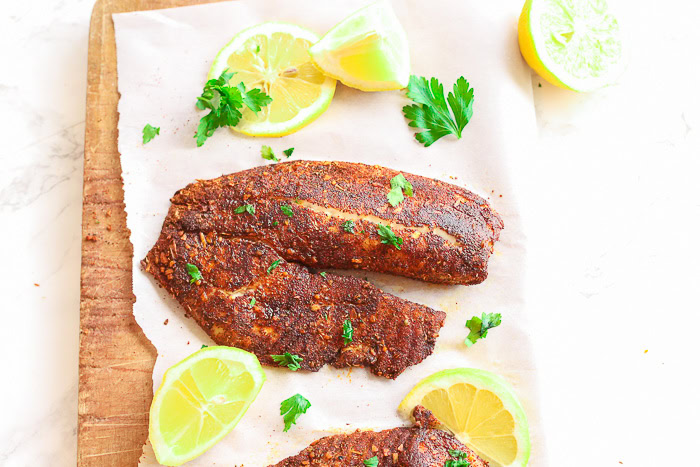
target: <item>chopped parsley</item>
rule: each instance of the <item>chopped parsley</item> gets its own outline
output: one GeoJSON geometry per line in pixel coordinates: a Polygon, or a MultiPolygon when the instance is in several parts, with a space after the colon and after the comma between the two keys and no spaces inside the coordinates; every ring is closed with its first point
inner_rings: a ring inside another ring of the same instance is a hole
{"type": "Polygon", "coordinates": [[[378,465],[378,457],[375,455],[374,457],[363,460],[363,462],[364,466],[369,467],[377,467],[378,465]]]}
{"type": "Polygon", "coordinates": [[[279,225],[279,221],[274,221],[272,225],[275,226],[279,225]]]}
{"type": "Polygon", "coordinates": [[[274,260],[270,265],[267,270],[267,274],[269,274],[276,269],[279,265],[281,261],[282,260],[274,260]]]}
{"type": "Polygon", "coordinates": [[[343,323],[343,331],[342,336],[344,340],[344,344],[346,345],[352,342],[353,338],[354,330],[351,321],[347,318],[343,323]]]}
{"type": "Polygon", "coordinates": [[[381,224],[377,224],[377,232],[381,239],[381,243],[393,245],[396,249],[400,250],[403,243],[403,239],[395,235],[392,230],[389,224],[385,226],[381,224]]]}
{"type": "Polygon", "coordinates": [[[346,232],[354,234],[355,225],[354,221],[350,220],[346,220],[342,225],[343,228],[346,232]]]}
{"type": "Polygon", "coordinates": [[[453,86],[453,91],[449,93],[446,100],[444,94],[443,85],[435,78],[428,79],[411,75],[407,89],[407,97],[413,100],[415,104],[402,107],[404,115],[409,121],[409,126],[425,130],[415,133],[415,139],[427,147],[439,139],[449,134],[454,134],[457,138],[461,138],[462,131],[472,117],[473,109],[474,91],[464,77],[460,77],[453,86]]]}
{"type": "Polygon", "coordinates": [[[249,306],[252,307],[256,304],[256,300],[255,297],[252,297],[250,301],[249,306]]]}
{"type": "Polygon", "coordinates": [[[465,340],[465,344],[469,347],[475,343],[480,339],[486,338],[489,329],[499,326],[501,323],[501,313],[482,313],[481,318],[475,316],[466,322],[465,326],[470,330],[469,334],[465,340]]]}
{"type": "Polygon", "coordinates": [[[250,204],[246,204],[236,208],[234,212],[237,214],[240,214],[246,212],[251,215],[255,215],[255,206],[250,204]]]}
{"type": "Polygon", "coordinates": [[[320,274],[324,279],[326,278],[326,274],[328,273],[325,272],[320,272],[320,274]]]}
{"type": "Polygon", "coordinates": [[[191,284],[196,282],[202,279],[203,277],[201,273],[196,265],[187,263],[186,267],[187,271],[191,278],[190,283],[191,284]]]}
{"type": "Polygon", "coordinates": [[[234,87],[228,84],[235,73],[225,69],[218,78],[209,80],[204,86],[202,94],[197,98],[196,107],[201,110],[209,109],[209,113],[201,118],[194,136],[198,147],[202,146],[208,138],[212,136],[217,128],[224,127],[235,127],[243,116],[240,110],[244,105],[256,114],[263,107],[268,105],[273,99],[259,89],[246,90],[245,86],[242,81],[234,87]]]}
{"type": "Polygon", "coordinates": [[[154,139],[156,135],[159,135],[160,127],[154,127],[147,123],[142,130],[142,140],[144,145],[154,139]]]}
{"type": "Polygon", "coordinates": [[[411,197],[413,196],[413,188],[411,184],[402,174],[399,174],[390,180],[391,189],[387,195],[388,202],[394,207],[401,203],[404,199],[404,195],[411,197]]]}
{"type": "Polygon", "coordinates": [[[261,148],[261,157],[266,160],[272,160],[276,162],[279,162],[279,160],[274,153],[270,146],[264,145],[261,148]]]}
{"type": "Polygon", "coordinates": [[[204,348],[207,348],[208,346],[209,345],[202,344],[201,348],[200,349],[200,350],[204,348]]]}
{"type": "Polygon", "coordinates": [[[293,217],[294,214],[290,206],[286,205],[282,205],[281,204],[280,209],[285,215],[289,217],[293,217]]]}
{"type": "Polygon", "coordinates": [[[292,371],[296,371],[302,367],[298,364],[304,360],[297,355],[286,352],[282,355],[271,355],[271,357],[278,365],[283,367],[286,366],[292,371]]]}
{"type": "Polygon", "coordinates": [[[291,156],[294,151],[294,148],[292,147],[283,151],[284,155],[288,158],[291,156]]]}
{"type": "Polygon", "coordinates": [[[455,450],[451,449],[447,451],[453,459],[449,459],[445,461],[444,467],[470,467],[471,464],[468,459],[468,453],[460,450],[455,450]]]}
{"type": "Polygon", "coordinates": [[[280,415],[282,415],[285,427],[283,431],[286,432],[290,429],[293,424],[295,424],[300,415],[305,413],[311,405],[309,401],[300,394],[297,394],[283,401],[280,406],[280,415]]]}

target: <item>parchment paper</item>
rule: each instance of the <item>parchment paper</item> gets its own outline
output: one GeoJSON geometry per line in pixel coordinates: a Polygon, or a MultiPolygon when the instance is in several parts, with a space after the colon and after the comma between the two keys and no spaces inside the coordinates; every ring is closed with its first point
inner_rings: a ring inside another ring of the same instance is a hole
{"type": "MultiPolygon", "coordinates": [[[[156,241],[173,192],[196,179],[207,179],[268,163],[260,157],[260,146],[269,143],[279,155],[284,148],[295,147],[293,159],[340,160],[373,163],[461,184],[486,197],[504,218],[505,228],[490,263],[488,280],[477,286],[439,286],[378,274],[358,273],[388,292],[448,312],[434,354],[393,381],[371,375],[364,369],[338,370],[327,367],[317,373],[297,372],[266,367],[267,383],[237,428],[219,444],[188,465],[269,465],[297,452],[321,436],[363,428],[383,429],[406,424],[395,412],[400,401],[419,380],[445,368],[476,367],[499,373],[514,385],[526,409],[531,424],[533,451],[530,465],[545,465],[537,401],[536,367],[531,349],[525,283],[526,244],[511,177],[536,133],[529,71],[519,55],[516,37],[517,9],[478,0],[394,0],[394,7],[409,36],[413,74],[437,77],[449,86],[463,74],[475,88],[474,116],[460,141],[448,136],[427,149],[415,142],[400,109],[408,102],[403,92],[365,93],[339,85],[329,110],[314,123],[295,134],[279,139],[251,139],[223,129],[198,149],[192,136],[202,114],[194,106],[215,53],[240,30],[261,22],[275,20],[300,24],[321,34],[368,1],[252,0],[201,6],[114,15],[118,56],[119,112],[119,149],[122,159],[127,219],[134,248],[133,281],[135,318],[159,352],[152,379],[157,389],[166,368],[212,341],[142,269],[139,263],[156,241]],[[466,319],[484,312],[502,312],[503,324],[470,349],[464,345],[466,319]],[[307,397],[313,406],[288,433],[284,433],[278,404],[297,392],[307,397]],[[141,131],[146,123],[161,127],[161,134],[145,146],[141,142],[141,131]]],[[[146,445],[141,465],[156,465],[151,447],[146,445]]]]}

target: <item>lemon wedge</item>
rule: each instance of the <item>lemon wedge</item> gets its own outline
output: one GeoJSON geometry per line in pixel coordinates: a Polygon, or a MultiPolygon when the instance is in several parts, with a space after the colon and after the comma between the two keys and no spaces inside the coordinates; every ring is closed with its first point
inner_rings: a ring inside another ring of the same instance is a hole
{"type": "Polygon", "coordinates": [[[177,466],[200,455],[213,446],[234,428],[258,394],[265,380],[265,375],[256,356],[240,349],[229,347],[216,346],[203,348],[170,368],[165,373],[162,384],[156,392],[150,410],[149,437],[159,464],[177,466]]]}
{"type": "Polygon", "coordinates": [[[322,39],[308,50],[314,62],[325,74],[339,80],[348,86],[365,91],[381,91],[405,88],[408,84],[410,73],[410,61],[408,39],[388,0],[382,0],[359,10],[344,20],[324,35],[322,39]]]}
{"type": "Polygon", "coordinates": [[[529,65],[543,78],[556,86],[577,91],[592,91],[615,82],[624,69],[624,51],[620,26],[616,17],[611,13],[605,0],[527,0],[521,14],[518,27],[518,36],[521,53],[529,65]]]}
{"type": "Polygon", "coordinates": [[[530,444],[527,420],[523,409],[510,386],[500,377],[487,371],[463,368],[441,371],[419,382],[399,405],[399,413],[408,419],[416,405],[421,405],[430,410],[440,422],[462,442],[473,449],[493,467],[522,467],[527,465],[530,453],[530,444]]]}
{"type": "Polygon", "coordinates": [[[225,69],[235,73],[230,81],[231,86],[243,82],[247,89],[256,88],[261,89],[272,98],[272,102],[256,114],[246,108],[239,123],[233,130],[252,136],[284,136],[299,130],[319,117],[328,107],[334,94],[336,81],[320,72],[312,63],[308,53],[309,46],[318,41],[318,36],[313,32],[302,27],[285,23],[270,22],[257,25],[240,32],[217,54],[209,73],[209,79],[218,78],[225,69]]]}

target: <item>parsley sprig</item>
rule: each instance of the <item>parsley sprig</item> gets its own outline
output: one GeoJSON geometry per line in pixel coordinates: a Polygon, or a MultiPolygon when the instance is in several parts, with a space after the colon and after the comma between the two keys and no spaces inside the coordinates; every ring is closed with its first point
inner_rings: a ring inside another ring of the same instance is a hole
{"type": "Polygon", "coordinates": [[[481,318],[475,316],[466,322],[466,327],[470,330],[469,334],[465,340],[465,344],[470,347],[480,339],[486,338],[489,329],[499,326],[501,323],[501,313],[482,313],[481,318]]]}
{"type": "Polygon", "coordinates": [[[354,330],[351,321],[347,318],[343,323],[343,331],[342,336],[344,340],[344,344],[347,345],[352,342],[353,338],[354,330]]]}
{"type": "Polygon", "coordinates": [[[255,113],[259,112],[261,108],[268,105],[273,99],[259,89],[246,90],[245,85],[241,82],[235,86],[230,86],[229,82],[235,73],[230,72],[226,68],[218,78],[209,80],[205,85],[202,94],[197,99],[196,107],[201,110],[209,109],[209,113],[200,119],[200,122],[194,136],[198,147],[202,146],[207,139],[212,136],[217,128],[229,126],[234,127],[238,124],[242,116],[240,109],[245,106],[255,113]]]}
{"type": "Polygon", "coordinates": [[[448,134],[454,134],[457,138],[461,138],[462,131],[472,117],[473,109],[474,91],[464,77],[460,77],[453,86],[453,91],[449,93],[445,101],[443,85],[434,77],[429,80],[425,78],[412,75],[409,80],[407,95],[416,104],[404,106],[403,111],[406,118],[410,121],[408,126],[425,130],[416,133],[415,138],[426,147],[448,134]]]}
{"type": "Polygon", "coordinates": [[[255,206],[250,204],[246,204],[238,207],[233,211],[237,214],[248,213],[248,214],[253,215],[255,214],[255,206]]]}
{"type": "Polygon", "coordinates": [[[388,202],[395,207],[404,200],[404,195],[411,197],[413,196],[413,188],[410,182],[402,174],[398,174],[390,180],[391,189],[387,195],[388,202]]]}
{"type": "Polygon", "coordinates": [[[301,368],[300,363],[304,360],[297,355],[286,352],[281,355],[271,355],[271,358],[280,366],[286,366],[292,371],[296,371],[301,368]]]}
{"type": "Polygon", "coordinates": [[[150,124],[146,124],[142,131],[142,141],[144,145],[154,139],[156,135],[159,135],[160,131],[160,127],[154,127],[150,124]]]}
{"type": "Polygon", "coordinates": [[[295,424],[300,415],[305,413],[311,405],[307,399],[300,394],[297,394],[283,401],[280,406],[280,415],[282,415],[285,427],[283,431],[286,432],[290,429],[293,424],[295,424]]]}
{"type": "Polygon", "coordinates": [[[443,467],[469,467],[472,465],[468,459],[468,453],[460,450],[449,449],[448,452],[452,459],[447,459],[443,467]]]}
{"type": "Polygon", "coordinates": [[[187,263],[186,266],[187,271],[191,278],[190,281],[191,284],[196,282],[202,279],[203,277],[200,271],[197,266],[193,264],[187,263]]]}
{"type": "Polygon", "coordinates": [[[397,237],[392,230],[389,224],[385,226],[381,224],[377,224],[377,232],[381,239],[381,243],[393,245],[397,250],[401,250],[401,245],[403,244],[403,240],[401,237],[397,237]]]}
{"type": "Polygon", "coordinates": [[[378,467],[378,456],[374,455],[376,456],[363,460],[363,463],[365,467],[378,467]]]}

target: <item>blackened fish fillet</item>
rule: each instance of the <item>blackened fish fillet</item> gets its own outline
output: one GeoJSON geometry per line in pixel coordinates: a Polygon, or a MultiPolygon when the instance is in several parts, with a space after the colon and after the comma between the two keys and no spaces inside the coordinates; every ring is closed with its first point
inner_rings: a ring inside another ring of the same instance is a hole
{"type": "Polygon", "coordinates": [[[448,450],[457,450],[465,453],[471,467],[488,467],[488,463],[483,460],[473,451],[450,434],[437,428],[439,422],[432,416],[431,412],[418,405],[414,410],[415,426],[395,428],[378,432],[372,431],[358,431],[352,434],[331,436],[319,439],[298,454],[269,467],[292,467],[313,466],[364,467],[363,461],[376,456],[380,467],[444,467],[447,460],[455,459],[448,450]]]}
{"type": "Polygon", "coordinates": [[[429,282],[466,285],[480,283],[487,277],[487,263],[504,223],[484,199],[465,189],[425,177],[403,173],[412,185],[415,194],[393,208],[387,200],[391,179],[400,173],[384,167],[344,162],[297,161],[259,167],[206,181],[198,181],[177,192],[172,200],[173,206],[169,220],[185,231],[224,234],[267,243],[285,259],[316,268],[361,269],[405,276],[429,282]],[[404,240],[400,250],[383,242],[376,229],[378,223],[390,225],[394,234],[404,240]],[[236,213],[236,209],[247,204],[255,206],[255,214],[236,213]],[[355,222],[351,233],[343,226],[346,221],[355,222]],[[291,211],[291,217],[284,212],[288,207],[291,211]]]}
{"type": "Polygon", "coordinates": [[[439,331],[444,322],[445,313],[384,293],[365,280],[328,273],[324,275],[311,273],[305,266],[287,262],[269,245],[216,233],[185,228],[173,213],[181,207],[173,205],[163,227],[160,237],[143,262],[145,269],[184,306],[187,311],[217,344],[237,347],[255,353],[263,364],[277,366],[271,357],[289,352],[302,357],[301,368],[316,371],[327,363],[337,367],[368,366],[374,374],[394,379],[409,366],[416,364],[431,354],[439,331]],[[186,264],[196,265],[203,279],[192,283],[186,264]],[[352,341],[347,343],[343,336],[343,324],[348,319],[353,329],[352,341]]]}

